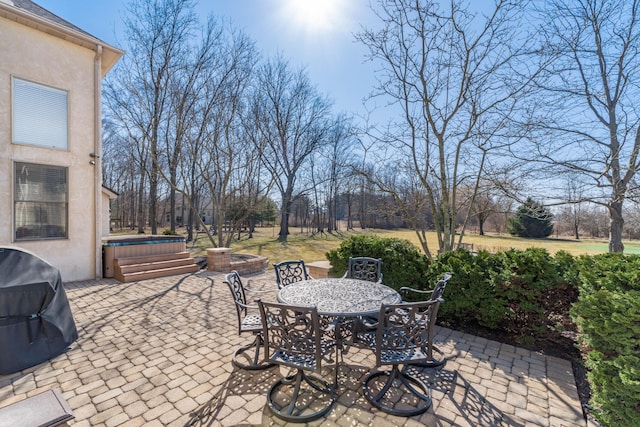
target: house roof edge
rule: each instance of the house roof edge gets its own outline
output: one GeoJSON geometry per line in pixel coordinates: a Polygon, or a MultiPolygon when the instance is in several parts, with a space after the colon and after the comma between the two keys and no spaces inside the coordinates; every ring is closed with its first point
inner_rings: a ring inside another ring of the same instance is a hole
{"type": "Polygon", "coordinates": [[[13,1],[0,0],[0,17],[11,20],[59,38],[95,51],[98,51],[98,46],[102,46],[102,76],[104,77],[123,55],[124,51],[109,44],[101,40],[60,18],[43,8],[37,5],[36,6],[49,14],[53,17],[57,17],[61,22],[57,22],[47,17],[39,15],[29,10],[16,6],[13,1]]]}

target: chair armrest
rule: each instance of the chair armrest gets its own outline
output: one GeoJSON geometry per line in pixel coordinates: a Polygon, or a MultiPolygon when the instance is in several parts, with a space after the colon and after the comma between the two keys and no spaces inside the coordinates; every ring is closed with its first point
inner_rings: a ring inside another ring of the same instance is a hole
{"type": "Polygon", "coordinates": [[[421,290],[409,287],[401,287],[399,290],[400,296],[404,299],[408,294],[413,293],[424,295],[431,295],[433,292],[433,290],[421,290]]]}
{"type": "Polygon", "coordinates": [[[247,305],[240,303],[236,303],[239,305],[244,308],[248,309],[252,309],[257,310],[260,308],[256,305],[247,305]]]}
{"type": "Polygon", "coordinates": [[[373,317],[367,316],[360,316],[359,319],[361,323],[365,328],[369,329],[373,329],[377,328],[379,321],[378,319],[373,317]]]}
{"type": "Polygon", "coordinates": [[[275,292],[278,290],[276,289],[259,290],[253,289],[251,287],[251,281],[250,279],[247,283],[247,284],[245,287],[245,291],[246,291],[257,294],[261,294],[275,292]]]}
{"type": "Polygon", "coordinates": [[[340,322],[339,318],[335,317],[337,318],[332,319],[334,320],[324,328],[323,329],[324,332],[332,332],[337,326],[340,322]]]}
{"type": "Polygon", "coordinates": [[[236,301],[235,304],[246,309],[259,309],[259,306],[257,305],[250,305],[241,303],[236,301]]]}
{"type": "Polygon", "coordinates": [[[256,294],[261,294],[268,293],[277,292],[277,289],[269,290],[262,290],[244,289],[247,291],[256,294]]]}

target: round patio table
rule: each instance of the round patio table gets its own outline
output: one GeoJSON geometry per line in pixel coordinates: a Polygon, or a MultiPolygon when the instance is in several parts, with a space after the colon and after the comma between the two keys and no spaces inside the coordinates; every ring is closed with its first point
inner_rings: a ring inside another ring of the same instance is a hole
{"type": "Polygon", "coordinates": [[[292,305],[315,306],[320,315],[340,317],[374,316],[378,315],[381,304],[396,304],[401,302],[401,297],[398,292],[387,286],[377,283],[362,280],[343,278],[324,278],[297,282],[288,285],[279,291],[277,297],[279,302],[292,305]]]}

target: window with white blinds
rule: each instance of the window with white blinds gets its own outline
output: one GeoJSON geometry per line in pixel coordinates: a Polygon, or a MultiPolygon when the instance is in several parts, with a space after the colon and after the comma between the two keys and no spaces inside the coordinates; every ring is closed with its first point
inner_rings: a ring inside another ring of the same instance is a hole
{"type": "Polygon", "coordinates": [[[15,78],[13,78],[13,109],[12,113],[13,123],[13,143],[18,144],[32,145],[64,150],[68,149],[68,95],[66,91],[15,78]]]}
{"type": "Polygon", "coordinates": [[[63,167],[26,163],[15,161],[14,180],[15,184],[14,191],[14,210],[15,240],[59,239],[68,237],[68,211],[67,168],[63,167]]]}

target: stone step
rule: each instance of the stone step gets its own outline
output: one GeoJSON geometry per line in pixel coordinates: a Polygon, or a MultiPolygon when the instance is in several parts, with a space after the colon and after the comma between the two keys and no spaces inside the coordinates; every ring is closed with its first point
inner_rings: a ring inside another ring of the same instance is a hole
{"type": "Polygon", "coordinates": [[[122,282],[129,282],[190,273],[198,271],[199,267],[188,252],[175,252],[177,253],[162,254],[143,256],[118,258],[114,260],[114,278],[122,282]]]}
{"type": "Polygon", "coordinates": [[[175,275],[192,273],[199,271],[199,266],[195,264],[182,266],[167,268],[148,270],[122,274],[116,271],[113,278],[122,282],[129,282],[145,280],[175,275]]]}
{"type": "Polygon", "coordinates": [[[190,252],[180,252],[161,254],[141,256],[131,257],[118,258],[114,261],[118,263],[118,265],[122,266],[136,264],[141,264],[157,262],[179,259],[186,259],[191,258],[190,252]]]}
{"type": "Polygon", "coordinates": [[[129,263],[122,265],[116,261],[115,268],[115,272],[122,274],[132,273],[149,270],[153,270],[192,265],[196,262],[190,257],[188,258],[181,258],[142,262],[138,263],[129,263]]]}

